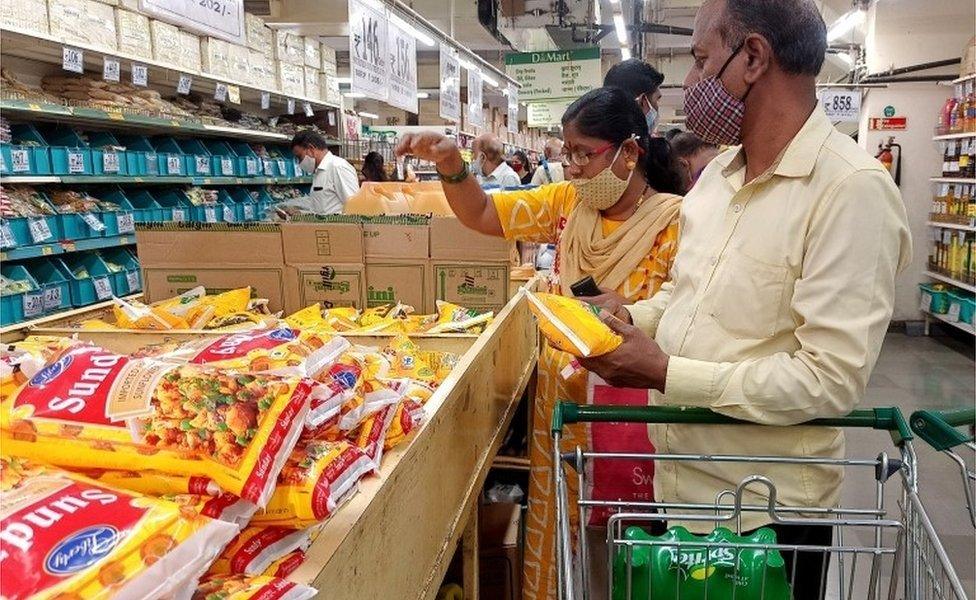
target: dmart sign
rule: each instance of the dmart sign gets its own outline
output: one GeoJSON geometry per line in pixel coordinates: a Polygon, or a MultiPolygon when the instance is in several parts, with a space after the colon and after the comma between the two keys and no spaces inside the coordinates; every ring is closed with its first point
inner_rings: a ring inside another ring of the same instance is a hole
{"type": "Polygon", "coordinates": [[[505,58],[506,72],[520,84],[519,101],[526,102],[543,100],[574,99],[591,90],[600,86],[601,74],[600,48],[595,47],[572,50],[506,54],[505,58]]]}

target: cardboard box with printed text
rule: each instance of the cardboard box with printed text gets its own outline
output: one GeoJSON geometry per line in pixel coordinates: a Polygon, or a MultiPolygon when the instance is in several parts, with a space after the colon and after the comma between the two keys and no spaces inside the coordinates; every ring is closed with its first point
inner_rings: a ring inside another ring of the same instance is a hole
{"type": "Polygon", "coordinates": [[[420,314],[429,314],[435,311],[431,285],[428,284],[431,277],[429,263],[425,260],[381,260],[377,259],[368,261],[365,268],[366,278],[366,307],[374,307],[397,302],[411,306],[420,314]]]}

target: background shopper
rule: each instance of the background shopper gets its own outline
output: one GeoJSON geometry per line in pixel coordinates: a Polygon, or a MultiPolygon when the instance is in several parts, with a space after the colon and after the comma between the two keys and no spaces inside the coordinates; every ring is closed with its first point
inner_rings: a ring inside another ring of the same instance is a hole
{"type": "Polygon", "coordinates": [[[295,135],[291,143],[293,155],[299,162],[300,167],[304,172],[312,175],[311,191],[307,196],[285,203],[277,205],[278,209],[288,214],[308,213],[321,215],[342,214],[347,199],[358,191],[359,183],[356,171],[348,161],[331,153],[328,149],[325,138],[315,132],[306,130],[295,135]]]}
{"type": "Polygon", "coordinates": [[[535,185],[542,185],[550,183],[558,183],[565,179],[564,173],[563,156],[563,141],[557,138],[553,137],[547,139],[544,149],[543,156],[532,178],[531,183],[535,185]]]}

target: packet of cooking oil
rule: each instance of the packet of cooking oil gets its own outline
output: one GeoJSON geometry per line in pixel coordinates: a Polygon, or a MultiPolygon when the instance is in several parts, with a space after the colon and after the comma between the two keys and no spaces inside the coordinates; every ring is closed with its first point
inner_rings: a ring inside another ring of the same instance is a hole
{"type": "Polygon", "coordinates": [[[435,322],[426,332],[431,333],[465,333],[478,327],[482,327],[491,322],[493,318],[493,312],[480,312],[462,307],[445,301],[437,300],[437,318],[435,322]]]}
{"type": "Polygon", "coordinates": [[[540,330],[552,346],[580,358],[595,357],[611,352],[621,345],[623,339],[599,319],[600,308],[573,298],[545,293],[534,293],[524,288],[519,292],[524,294],[529,302],[529,306],[539,322],[540,330]]]}
{"type": "Polygon", "coordinates": [[[393,378],[408,378],[424,382],[436,384],[437,374],[427,361],[417,345],[405,335],[397,335],[381,352],[389,359],[390,367],[378,376],[393,378]]]}
{"type": "Polygon", "coordinates": [[[117,327],[123,329],[156,330],[189,329],[191,324],[185,319],[172,313],[168,309],[152,306],[148,306],[137,301],[113,297],[113,312],[117,327]]]}
{"type": "Polygon", "coordinates": [[[235,525],[203,516],[183,514],[178,504],[101,484],[81,475],[13,456],[0,456],[0,478],[4,509],[0,522],[3,533],[2,554],[5,566],[0,586],[0,594],[5,598],[126,598],[155,599],[175,596],[194,583],[238,531],[235,525]]]}
{"type": "Polygon", "coordinates": [[[284,318],[286,324],[297,329],[313,329],[324,324],[325,322],[320,304],[317,303],[304,308],[284,318]]]}

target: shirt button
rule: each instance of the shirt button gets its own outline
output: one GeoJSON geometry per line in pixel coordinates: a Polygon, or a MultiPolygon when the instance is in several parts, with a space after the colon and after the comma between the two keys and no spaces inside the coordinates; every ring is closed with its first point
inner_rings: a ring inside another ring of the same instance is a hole
{"type": "Polygon", "coordinates": [[[738,213],[741,212],[742,208],[741,204],[734,204],[732,208],[734,213],[738,213]]]}

